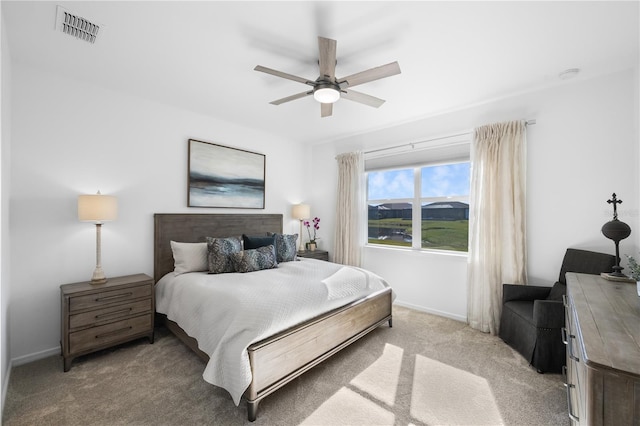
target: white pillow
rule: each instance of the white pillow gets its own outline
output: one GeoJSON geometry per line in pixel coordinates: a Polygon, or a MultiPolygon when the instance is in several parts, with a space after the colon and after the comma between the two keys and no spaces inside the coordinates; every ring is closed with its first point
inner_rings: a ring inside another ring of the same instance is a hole
{"type": "Polygon", "coordinates": [[[178,275],[189,272],[193,272],[208,271],[208,251],[206,242],[198,243],[186,243],[170,241],[174,259],[174,275],[178,275]]]}

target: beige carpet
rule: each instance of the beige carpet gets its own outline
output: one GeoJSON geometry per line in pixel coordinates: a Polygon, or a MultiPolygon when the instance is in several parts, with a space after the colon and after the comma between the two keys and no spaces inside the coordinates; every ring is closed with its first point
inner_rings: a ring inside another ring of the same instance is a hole
{"type": "MultiPolygon", "coordinates": [[[[498,338],[478,332],[459,322],[400,307],[394,307],[394,328],[383,326],[262,401],[255,425],[568,425],[565,392],[560,375],[539,374],[498,338]]],[[[70,372],[62,373],[62,357],[51,357],[12,369],[3,416],[3,425],[228,425],[247,424],[245,403],[235,406],[227,392],[207,384],[200,377],[205,365],[163,327],[156,331],[156,342],[151,346],[146,339],[76,359],[70,372]]]]}

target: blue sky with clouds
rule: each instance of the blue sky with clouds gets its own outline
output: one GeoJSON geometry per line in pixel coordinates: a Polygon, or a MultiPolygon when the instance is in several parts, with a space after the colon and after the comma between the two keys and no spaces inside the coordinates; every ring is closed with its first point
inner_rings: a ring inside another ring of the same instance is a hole
{"type": "MultiPolygon", "coordinates": [[[[426,167],[422,168],[421,182],[422,190],[421,197],[432,197],[465,196],[469,194],[470,174],[470,163],[460,163],[426,167]]],[[[414,198],[414,185],[413,168],[368,173],[368,199],[375,200],[406,198],[414,198]]]]}

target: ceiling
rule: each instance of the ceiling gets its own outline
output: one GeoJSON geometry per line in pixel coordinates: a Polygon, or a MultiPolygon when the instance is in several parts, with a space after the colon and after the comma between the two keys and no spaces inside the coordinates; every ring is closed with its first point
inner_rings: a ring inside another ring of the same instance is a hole
{"type": "Polygon", "coordinates": [[[13,61],[31,65],[112,89],[260,130],[301,143],[317,143],[369,132],[498,98],[569,82],[558,78],[558,73],[570,68],[581,68],[577,80],[639,66],[639,5],[638,1],[502,2],[434,2],[265,2],[149,2],[39,2],[2,0],[2,14],[13,61]],[[274,107],[268,102],[307,90],[308,86],[252,70],[257,64],[313,80],[318,77],[318,35],[338,40],[336,75],[340,77],[398,60],[402,74],[358,86],[356,90],[387,100],[379,109],[341,99],[334,105],[332,117],[320,118],[320,106],[311,96],[274,107]],[[96,44],[86,43],[54,30],[57,3],[71,12],[103,26],[96,44]]]}

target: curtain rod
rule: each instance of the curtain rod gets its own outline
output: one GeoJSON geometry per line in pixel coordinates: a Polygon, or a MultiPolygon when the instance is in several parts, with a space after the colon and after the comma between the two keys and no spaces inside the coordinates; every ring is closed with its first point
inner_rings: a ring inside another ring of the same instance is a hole
{"type": "MultiPolygon", "coordinates": [[[[413,147],[414,145],[419,144],[441,140],[462,136],[469,135],[474,131],[470,130],[464,132],[433,138],[417,142],[406,143],[398,145],[382,148],[366,151],[363,152],[363,154],[370,154],[399,148],[407,146],[413,147]]],[[[536,124],[536,119],[530,119],[525,121],[525,126],[534,125],[536,124]]]]}

